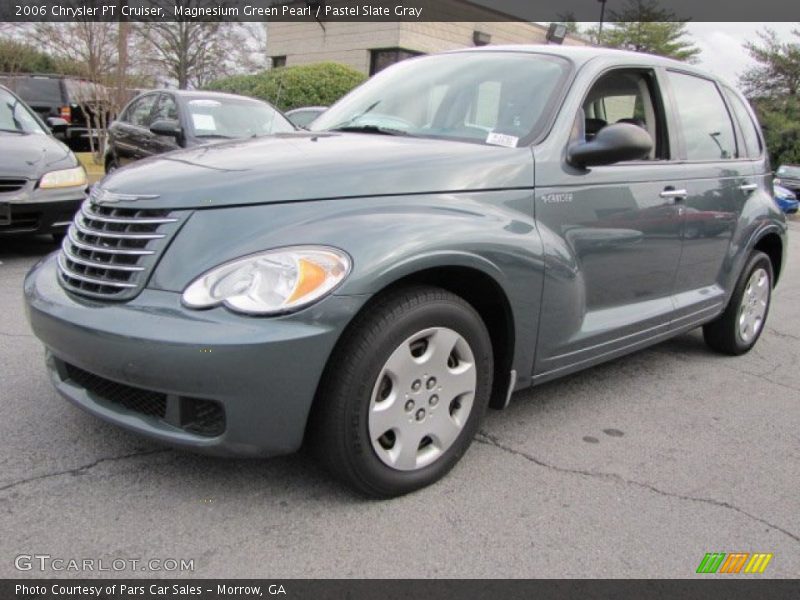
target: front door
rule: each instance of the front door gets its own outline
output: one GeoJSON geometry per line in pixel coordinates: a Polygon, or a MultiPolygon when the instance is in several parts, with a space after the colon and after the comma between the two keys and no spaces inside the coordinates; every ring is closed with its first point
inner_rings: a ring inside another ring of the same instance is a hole
{"type": "Polygon", "coordinates": [[[625,348],[668,329],[673,307],[671,295],[681,253],[681,207],[674,195],[674,181],[682,172],[670,157],[666,118],[655,72],[647,70],[618,69],[604,74],[593,84],[587,95],[575,129],[588,140],[606,125],[625,121],[647,129],[656,144],[649,159],[587,169],[563,168],[564,185],[557,188],[537,188],[535,203],[536,218],[548,252],[535,372],[537,379],[549,378],[625,348]]]}

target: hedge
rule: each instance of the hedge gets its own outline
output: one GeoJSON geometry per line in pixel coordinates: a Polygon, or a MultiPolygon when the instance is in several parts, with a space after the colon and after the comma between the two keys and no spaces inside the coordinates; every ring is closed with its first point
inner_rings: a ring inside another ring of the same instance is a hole
{"type": "Polygon", "coordinates": [[[348,66],[331,62],[313,64],[273,69],[253,75],[240,75],[223,78],[209,84],[205,89],[232,93],[259,98],[267,101],[284,111],[306,106],[329,106],[351,90],[363,82],[366,78],[362,73],[348,66]]]}

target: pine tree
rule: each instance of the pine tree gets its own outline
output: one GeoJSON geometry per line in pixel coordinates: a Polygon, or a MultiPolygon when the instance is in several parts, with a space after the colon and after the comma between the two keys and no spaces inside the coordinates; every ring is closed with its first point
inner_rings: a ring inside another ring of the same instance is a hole
{"type": "Polygon", "coordinates": [[[657,0],[627,0],[626,5],[619,11],[610,11],[610,21],[600,35],[598,27],[592,30],[589,35],[594,41],[604,46],[654,54],[688,62],[694,62],[700,50],[684,37],[689,34],[686,29],[686,20],[677,19],[673,12],[659,7],[657,0]]]}

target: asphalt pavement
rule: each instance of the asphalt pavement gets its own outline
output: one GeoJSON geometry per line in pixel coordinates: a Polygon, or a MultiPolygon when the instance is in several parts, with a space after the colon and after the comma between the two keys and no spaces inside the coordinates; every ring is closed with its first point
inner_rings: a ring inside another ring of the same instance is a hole
{"type": "Polygon", "coordinates": [[[53,559],[94,560],[95,569],[126,561],[123,571],[83,572],[82,576],[300,577],[692,577],[706,552],[761,552],[774,554],[764,574],[724,577],[797,577],[800,568],[800,220],[791,223],[789,260],[775,294],[765,333],[752,353],[740,358],[721,357],[706,349],[699,330],[615,361],[514,396],[508,410],[489,413],[476,442],[448,478],[429,488],[393,501],[366,500],[349,492],[303,455],[267,460],[224,460],[168,449],[97,420],[62,400],[51,387],[43,363],[43,348],[26,323],[20,285],[27,270],[55,246],[46,238],[0,241],[0,577],[75,577],[80,573],[37,568],[53,559]],[[143,571],[137,560],[192,560],[194,571],[143,571]],[[25,559],[44,554],[51,559],[25,559]]]}

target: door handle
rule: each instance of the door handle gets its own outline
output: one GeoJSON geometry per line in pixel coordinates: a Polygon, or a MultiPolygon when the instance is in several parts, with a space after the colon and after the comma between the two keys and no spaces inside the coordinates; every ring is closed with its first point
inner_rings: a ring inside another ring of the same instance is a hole
{"type": "Polygon", "coordinates": [[[660,197],[666,199],[674,199],[677,201],[685,199],[688,195],[687,189],[675,189],[667,188],[660,193],[660,197]]]}
{"type": "Polygon", "coordinates": [[[743,184],[739,186],[740,191],[749,192],[755,191],[758,187],[758,185],[754,183],[746,183],[748,184],[743,184]]]}

